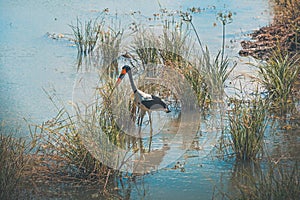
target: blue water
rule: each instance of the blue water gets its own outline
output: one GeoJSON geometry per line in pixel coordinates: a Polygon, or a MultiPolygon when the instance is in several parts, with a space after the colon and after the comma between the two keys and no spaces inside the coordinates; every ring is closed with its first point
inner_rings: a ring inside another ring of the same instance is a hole
{"type": "MultiPolygon", "coordinates": [[[[61,33],[66,34],[71,33],[70,24],[75,23],[77,17],[83,20],[94,18],[107,7],[111,13],[117,13],[126,20],[130,20],[129,12],[136,11],[141,11],[144,18],[151,17],[153,13],[158,13],[160,3],[162,8],[166,8],[170,10],[186,10],[191,7],[206,8],[204,12],[194,15],[193,20],[203,43],[209,46],[212,52],[217,52],[221,45],[221,27],[216,18],[216,13],[225,10],[229,10],[235,13],[233,23],[227,26],[227,40],[239,40],[246,33],[269,23],[270,18],[268,12],[268,1],[262,0],[250,1],[222,1],[218,0],[206,2],[190,1],[191,2],[181,1],[174,2],[166,1],[153,2],[147,1],[84,1],[37,1],[0,1],[0,8],[0,86],[0,120],[10,124],[23,124],[22,117],[33,122],[39,122],[47,120],[56,113],[42,88],[49,90],[55,89],[54,93],[65,102],[71,100],[73,83],[76,77],[76,47],[70,47],[70,43],[62,41],[52,40],[47,37],[45,33],[61,33]],[[216,22],[217,26],[212,25],[216,22]]],[[[236,57],[239,49],[239,42],[233,44],[227,43],[231,47],[226,51],[236,57]]]]}

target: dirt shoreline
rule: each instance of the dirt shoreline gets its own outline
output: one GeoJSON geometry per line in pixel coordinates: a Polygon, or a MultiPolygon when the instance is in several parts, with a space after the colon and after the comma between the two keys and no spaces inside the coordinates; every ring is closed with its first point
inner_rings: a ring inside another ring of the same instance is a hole
{"type": "Polygon", "coordinates": [[[284,1],[276,0],[274,7],[274,18],[272,23],[268,26],[263,27],[257,30],[250,34],[252,40],[248,41],[242,41],[241,44],[242,48],[239,52],[239,56],[251,56],[257,59],[264,60],[268,60],[274,50],[278,49],[282,52],[288,52],[292,55],[294,55],[300,51],[300,0],[292,0],[284,1]]]}
{"type": "Polygon", "coordinates": [[[300,50],[300,37],[298,38],[298,42],[295,42],[296,37],[296,33],[293,32],[283,25],[274,25],[263,27],[251,34],[252,40],[248,41],[242,41],[241,44],[242,48],[239,52],[239,55],[244,56],[251,56],[257,59],[263,60],[267,60],[271,56],[273,51],[275,51],[277,47],[281,50],[294,54],[300,50]]]}

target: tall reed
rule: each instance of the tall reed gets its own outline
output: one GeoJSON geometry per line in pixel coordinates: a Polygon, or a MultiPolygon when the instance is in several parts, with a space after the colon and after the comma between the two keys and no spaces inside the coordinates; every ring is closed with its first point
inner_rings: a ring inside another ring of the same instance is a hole
{"type": "Polygon", "coordinates": [[[227,57],[224,58],[225,50],[225,26],[232,22],[232,14],[230,11],[228,14],[224,13],[219,13],[218,18],[222,23],[223,27],[222,32],[222,48],[218,53],[215,58],[212,57],[208,49],[208,47],[204,47],[195,26],[194,25],[192,20],[192,16],[188,13],[181,13],[181,16],[184,21],[191,25],[196,37],[201,50],[202,56],[198,58],[198,69],[201,73],[204,78],[204,82],[207,88],[207,92],[210,100],[219,100],[223,97],[224,93],[224,85],[229,76],[236,66],[236,62],[231,65],[229,58],[227,57]]]}
{"type": "Polygon", "coordinates": [[[113,24],[108,27],[107,29],[104,25],[104,27],[98,30],[99,38],[96,49],[95,49],[99,66],[101,66],[107,69],[107,73],[112,77],[114,77],[119,73],[118,70],[118,64],[117,59],[121,50],[121,44],[123,37],[123,32],[122,27],[118,26],[113,29],[113,24]]]}
{"type": "Polygon", "coordinates": [[[103,15],[93,20],[89,20],[83,23],[78,17],[76,25],[70,25],[73,32],[75,44],[76,44],[78,52],[78,66],[82,65],[82,56],[86,56],[89,55],[89,59],[96,61],[95,65],[105,67],[112,76],[116,73],[117,69],[117,58],[120,51],[120,45],[122,40],[123,32],[118,21],[111,20],[109,25],[107,27],[106,24],[107,19],[103,15]],[[93,55],[90,54],[93,52],[93,55]]]}
{"type": "Polygon", "coordinates": [[[220,50],[216,57],[212,59],[212,57],[209,52],[208,48],[207,47],[202,58],[200,61],[200,69],[202,74],[205,74],[204,79],[204,80],[208,87],[208,92],[211,100],[220,100],[222,99],[224,94],[225,82],[228,78],[231,73],[234,69],[236,67],[237,63],[233,63],[232,66],[228,57],[222,58],[219,57],[223,55],[222,54],[220,50]]]}
{"type": "Polygon", "coordinates": [[[232,24],[232,12],[229,11],[228,13],[223,12],[219,12],[217,18],[221,22],[222,26],[222,40],[221,57],[221,64],[224,60],[225,46],[225,39],[226,25],[230,24],[231,22],[232,24]]]}
{"type": "Polygon", "coordinates": [[[99,23],[96,18],[96,20],[89,20],[83,23],[79,18],[77,18],[76,25],[70,25],[71,28],[73,32],[74,38],[75,36],[74,41],[77,47],[78,53],[79,56],[86,55],[92,52],[95,47],[96,43],[98,39],[101,26],[102,23],[99,23]]]}
{"type": "Polygon", "coordinates": [[[160,42],[158,39],[157,35],[154,35],[156,34],[149,31],[143,30],[141,32],[137,33],[137,34],[134,39],[132,47],[133,51],[137,53],[138,58],[140,59],[143,66],[145,68],[147,64],[159,64],[160,62],[159,52],[160,42]]]}
{"type": "MultiPolygon", "coordinates": [[[[199,105],[204,106],[206,99],[207,95],[206,90],[206,86],[203,81],[203,76],[194,61],[195,57],[194,52],[196,51],[195,47],[195,42],[191,36],[188,27],[183,23],[180,17],[177,22],[172,15],[172,20],[168,21],[168,19],[162,22],[163,29],[154,33],[145,30],[141,32],[135,37],[135,41],[132,47],[133,52],[136,52],[139,60],[146,66],[145,64],[151,64],[152,68],[155,63],[159,69],[159,64],[163,64],[168,67],[176,71],[184,76],[190,84],[198,99],[199,105]]],[[[170,80],[164,80],[167,82],[170,80]]]]}

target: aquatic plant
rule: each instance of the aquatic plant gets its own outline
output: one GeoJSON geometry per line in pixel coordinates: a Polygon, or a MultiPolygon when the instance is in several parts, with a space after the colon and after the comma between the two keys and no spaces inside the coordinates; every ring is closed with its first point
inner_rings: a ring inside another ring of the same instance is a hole
{"type": "Polygon", "coordinates": [[[101,16],[95,19],[91,19],[86,22],[81,22],[81,20],[77,18],[77,22],[76,25],[70,25],[73,32],[74,37],[74,41],[77,47],[78,53],[78,66],[82,65],[82,55],[86,56],[91,54],[93,51],[94,55],[93,54],[89,59],[93,56],[93,60],[96,60],[96,65],[105,67],[112,76],[116,70],[117,71],[117,58],[120,51],[120,46],[122,39],[123,34],[123,30],[118,26],[118,22],[112,20],[108,27],[104,25],[106,20],[105,16],[101,16]]]}
{"type": "Polygon", "coordinates": [[[198,42],[200,46],[202,53],[205,54],[203,45],[202,44],[200,37],[196,29],[196,28],[193,23],[192,19],[192,15],[190,15],[190,14],[186,12],[186,13],[181,12],[181,16],[183,20],[184,21],[190,24],[191,25],[196,36],[198,42]]]}
{"type": "Polygon", "coordinates": [[[228,128],[226,132],[230,137],[232,151],[234,152],[236,159],[241,160],[255,160],[259,155],[259,153],[262,153],[263,143],[263,139],[266,128],[268,124],[268,118],[267,113],[268,103],[260,98],[247,101],[235,99],[231,99],[231,105],[232,109],[228,113],[228,128]]]}
{"type": "Polygon", "coordinates": [[[228,14],[220,13],[218,15],[218,19],[222,22],[223,28],[223,38],[221,51],[219,51],[215,58],[211,57],[208,47],[204,48],[201,41],[200,37],[194,25],[192,20],[192,16],[188,13],[181,13],[181,16],[184,21],[191,25],[196,37],[202,53],[202,57],[198,58],[198,69],[204,78],[204,83],[206,86],[209,99],[220,100],[224,93],[224,84],[227,79],[237,64],[233,62],[232,67],[228,57],[224,58],[225,46],[225,26],[232,22],[232,14],[230,11],[228,14]]]}
{"type": "Polygon", "coordinates": [[[259,81],[266,89],[270,94],[270,98],[282,103],[283,106],[287,101],[291,94],[295,80],[296,80],[300,70],[299,59],[297,55],[291,57],[288,53],[283,53],[279,51],[275,51],[270,59],[265,63],[261,64],[257,66],[259,75],[259,81]]]}
{"type": "Polygon", "coordinates": [[[147,64],[159,64],[160,60],[159,52],[159,48],[160,42],[155,34],[149,31],[143,30],[141,30],[134,38],[134,40],[132,46],[133,51],[137,54],[138,58],[141,62],[143,66],[144,69],[147,64]]]}
{"type": "Polygon", "coordinates": [[[7,199],[24,199],[39,198],[44,192],[44,187],[54,188],[47,190],[47,197],[54,196],[61,198],[65,194],[57,194],[54,190],[62,185],[75,184],[83,185],[95,183],[104,185],[106,175],[108,171],[107,167],[102,165],[99,161],[95,160],[83,145],[78,135],[74,130],[74,126],[63,108],[55,118],[41,125],[29,125],[29,131],[32,137],[29,142],[22,138],[17,138],[17,133],[7,133],[1,129],[0,138],[0,159],[1,163],[0,168],[0,198],[4,200],[7,199]]]}
{"type": "Polygon", "coordinates": [[[109,171],[109,167],[105,166],[91,154],[84,144],[82,135],[79,131],[77,117],[71,114],[65,106],[59,104],[59,100],[55,94],[51,95],[49,92],[45,91],[49,98],[53,103],[54,106],[57,110],[57,115],[51,119],[41,124],[34,124],[29,126],[31,134],[35,140],[35,146],[36,152],[34,158],[34,163],[33,168],[39,171],[28,169],[28,173],[31,174],[33,183],[34,182],[47,179],[49,177],[54,181],[59,182],[63,181],[67,183],[71,182],[80,184],[83,183],[93,183],[95,182],[104,184],[106,175],[109,171]]]}
{"type": "Polygon", "coordinates": [[[189,33],[188,27],[184,27],[184,23],[182,23],[182,20],[176,21],[174,19],[170,22],[166,20],[164,22],[163,28],[161,31],[161,35],[159,32],[153,33],[149,31],[144,30],[138,33],[131,48],[132,48],[132,52],[136,53],[137,57],[137,60],[142,61],[141,62],[145,70],[146,63],[152,66],[151,71],[154,63],[159,69],[159,64],[163,64],[168,67],[176,71],[184,76],[190,84],[193,89],[198,100],[200,106],[204,106],[206,99],[206,88],[203,82],[203,77],[197,66],[197,64],[192,61],[195,59],[193,54],[195,50],[195,42],[189,33]]]}
{"type": "MultiPolygon", "coordinates": [[[[115,24],[109,24],[111,25],[107,28],[104,26],[100,28],[97,31],[99,35],[99,37],[96,48],[95,49],[97,57],[96,59],[98,63],[97,62],[98,65],[107,69],[107,70],[108,75],[109,73],[111,78],[116,76],[117,73],[118,75],[118,66],[117,59],[119,55],[120,51],[120,47],[123,37],[123,31],[121,27],[119,26],[112,28],[117,25],[115,24]]],[[[113,22],[111,23],[115,23],[117,22],[113,22]]]]}
{"type": "Polygon", "coordinates": [[[164,26],[163,30],[163,34],[161,43],[161,47],[162,51],[161,53],[165,63],[169,61],[174,63],[179,62],[178,64],[183,61],[184,58],[187,61],[191,60],[193,55],[192,54],[193,51],[195,46],[194,47],[194,42],[192,38],[190,37],[190,33],[188,29],[188,27],[184,27],[184,25],[182,21],[177,21],[179,22],[174,22],[172,26],[171,25],[167,26],[164,26]]]}
{"type": "Polygon", "coordinates": [[[224,94],[225,82],[228,78],[231,73],[234,69],[236,67],[237,63],[233,63],[232,66],[228,57],[222,58],[220,60],[221,52],[222,51],[219,51],[215,58],[212,58],[208,49],[209,48],[206,48],[205,53],[200,61],[200,66],[201,74],[205,74],[204,78],[205,82],[207,85],[208,89],[208,93],[210,97],[210,99],[215,100],[220,100],[223,96],[224,94]]]}
{"type": "Polygon", "coordinates": [[[221,22],[222,26],[222,40],[221,57],[221,63],[223,62],[225,49],[225,33],[226,25],[232,23],[233,19],[232,18],[232,14],[233,16],[232,12],[228,11],[230,12],[219,12],[217,18],[221,22]]]}
{"type": "Polygon", "coordinates": [[[74,41],[77,47],[78,53],[79,56],[86,55],[93,51],[94,48],[98,39],[102,23],[98,23],[97,19],[95,20],[89,20],[86,22],[82,23],[80,19],[78,18],[77,17],[76,25],[69,25],[71,28],[73,32],[74,38],[75,36],[74,41]]]}

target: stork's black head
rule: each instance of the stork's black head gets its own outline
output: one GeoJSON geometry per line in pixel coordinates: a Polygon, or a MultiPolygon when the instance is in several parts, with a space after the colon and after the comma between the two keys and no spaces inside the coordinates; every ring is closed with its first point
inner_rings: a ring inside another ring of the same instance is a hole
{"type": "Polygon", "coordinates": [[[124,65],[122,68],[122,72],[120,73],[122,73],[124,69],[126,72],[125,74],[132,69],[127,65],[124,65]]]}
{"type": "Polygon", "coordinates": [[[131,70],[131,68],[127,65],[126,65],[122,67],[122,70],[117,80],[116,85],[116,86],[119,85],[123,78],[125,77],[126,73],[129,73],[127,72],[131,70]]]}

